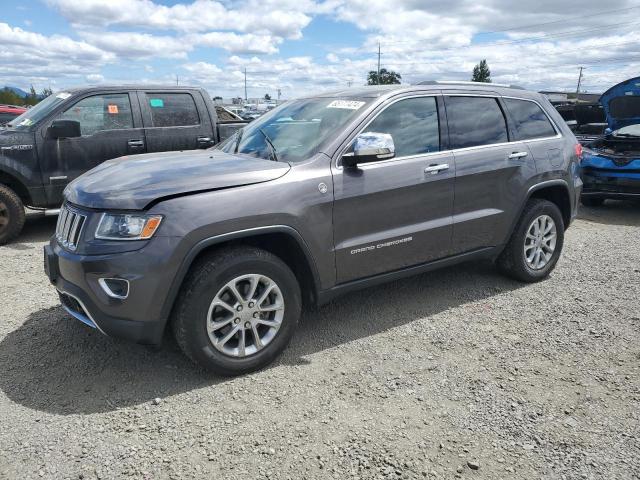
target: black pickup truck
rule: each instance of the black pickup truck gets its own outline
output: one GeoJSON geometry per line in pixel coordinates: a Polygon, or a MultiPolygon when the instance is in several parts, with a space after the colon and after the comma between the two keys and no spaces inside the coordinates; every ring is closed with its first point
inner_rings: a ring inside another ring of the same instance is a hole
{"type": "Polygon", "coordinates": [[[59,208],[62,202],[62,192],[69,182],[106,160],[129,155],[158,152],[209,148],[244,126],[246,122],[219,122],[214,105],[206,91],[200,88],[182,87],[101,86],[72,89],[53,94],[9,123],[0,133],[0,246],[20,234],[25,218],[24,206],[46,210],[59,208]]]}

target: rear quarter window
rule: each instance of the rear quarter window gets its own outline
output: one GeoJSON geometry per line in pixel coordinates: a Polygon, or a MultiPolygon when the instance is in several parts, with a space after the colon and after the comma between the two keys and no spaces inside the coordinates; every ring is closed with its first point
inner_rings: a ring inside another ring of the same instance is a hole
{"type": "Polygon", "coordinates": [[[198,112],[194,99],[189,93],[152,93],[146,92],[147,104],[151,113],[152,126],[159,127],[191,126],[200,124],[198,112]]]}
{"type": "Polygon", "coordinates": [[[504,101],[514,123],[517,139],[524,140],[556,136],[556,132],[549,120],[547,116],[538,104],[530,101],[506,98],[504,101]]]}
{"type": "Polygon", "coordinates": [[[505,118],[496,98],[490,97],[451,96],[446,99],[446,107],[451,147],[455,149],[486,145],[509,142],[505,118]]]}

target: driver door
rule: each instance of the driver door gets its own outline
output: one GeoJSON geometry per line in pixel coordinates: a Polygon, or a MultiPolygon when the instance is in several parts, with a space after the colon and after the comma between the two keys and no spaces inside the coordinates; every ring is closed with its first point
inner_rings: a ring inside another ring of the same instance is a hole
{"type": "Polygon", "coordinates": [[[140,116],[139,108],[132,108],[138,102],[131,102],[129,92],[110,92],[102,94],[86,96],[56,116],[52,120],[71,120],[80,122],[81,137],[53,139],[46,136],[47,129],[51,122],[47,123],[42,132],[44,138],[40,155],[47,199],[50,205],[62,203],[62,192],[67,184],[87,171],[107,160],[126,155],[146,152],[145,139],[140,116]]]}
{"type": "Polygon", "coordinates": [[[343,283],[428,262],[448,255],[451,247],[455,168],[453,157],[442,140],[441,125],[445,125],[441,98],[436,96],[418,96],[394,100],[384,106],[359,133],[386,133],[392,136],[395,146],[395,158],[362,164],[354,168],[342,168],[339,160],[332,166],[335,192],[334,217],[334,232],[336,267],[338,283],[343,283]]]}

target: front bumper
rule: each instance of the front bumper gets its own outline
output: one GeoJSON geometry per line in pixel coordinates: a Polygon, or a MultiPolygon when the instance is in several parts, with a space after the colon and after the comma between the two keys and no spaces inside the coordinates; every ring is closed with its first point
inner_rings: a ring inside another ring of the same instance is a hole
{"type": "Polygon", "coordinates": [[[81,255],[73,253],[61,247],[54,238],[44,249],[44,267],[50,281],[58,291],[63,308],[75,318],[107,335],[145,344],[160,344],[167,319],[161,310],[176,272],[167,252],[171,252],[176,240],[170,237],[159,237],[152,240],[142,249],[131,252],[103,255],[81,255]],[[125,299],[111,298],[98,283],[101,278],[119,278],[129,280],[129,296],[125,299]]]}
{"type": "Polygon", "coordinates": [[[608,169],[604,171],[591,168],[583,169],[583,188],[582,195],[587,197],[617,198],[622,199],[640,199],[640,174],[612,171],[608,169]]]}

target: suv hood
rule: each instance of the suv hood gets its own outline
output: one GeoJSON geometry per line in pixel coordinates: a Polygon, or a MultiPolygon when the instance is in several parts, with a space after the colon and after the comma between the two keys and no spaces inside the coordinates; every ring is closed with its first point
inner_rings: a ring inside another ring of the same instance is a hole
{"type": "Polygon", "coordinates": [[[289,164],[251,157],[244,155],[233,155],[216,150],[173,152],[127,156],[105,162],[76,179],[67,186],[64,193],[66,201],[89,208],[108,209],[141,210],[153,202],[168,197],[265,182],[279,178],[290,170],[289,164]]]}
{"type": "Polygon", "coordinates": [[[629,125],[640,123],[640,77],[634,77],[618,84],[607,90],[600,98],[600,102],[604,109],[606,115],[609,128],[614,131],[629,125]]]}

